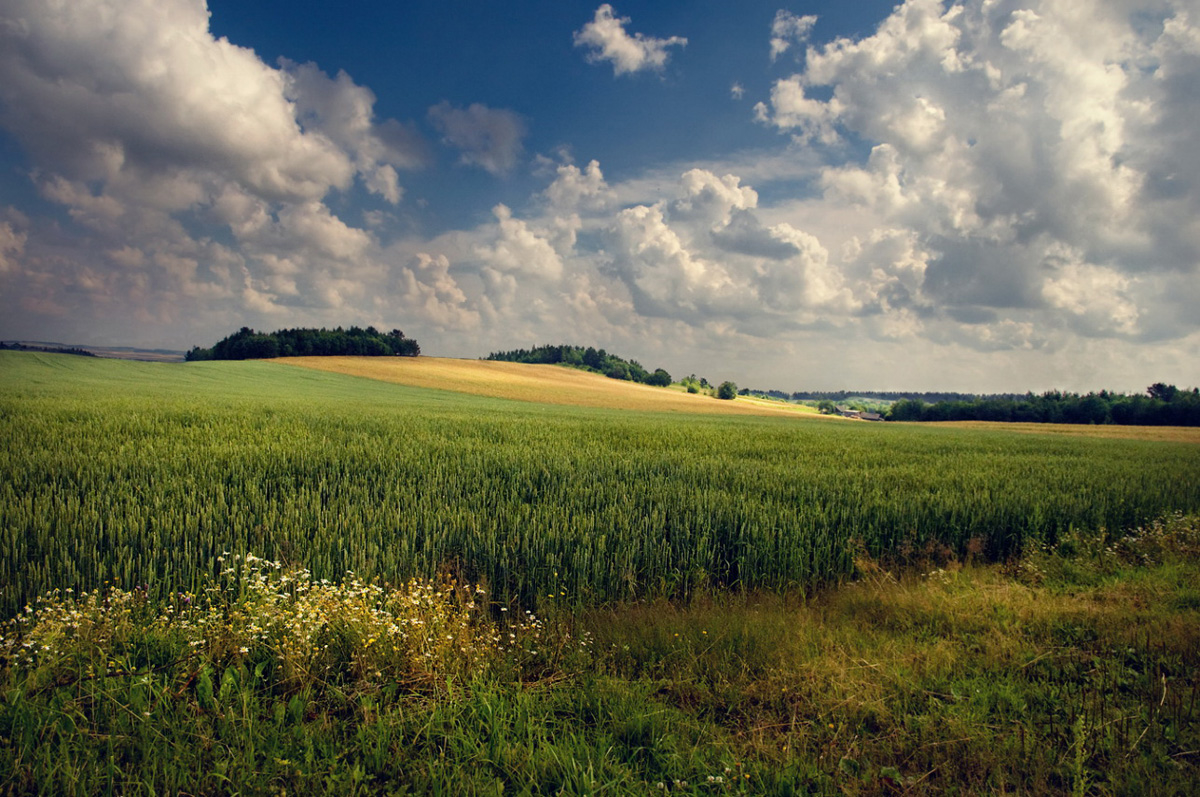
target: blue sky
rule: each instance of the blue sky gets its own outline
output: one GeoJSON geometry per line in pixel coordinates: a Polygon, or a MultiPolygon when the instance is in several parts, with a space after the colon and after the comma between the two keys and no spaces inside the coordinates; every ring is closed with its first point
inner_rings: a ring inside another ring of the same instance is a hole
{"type": "MultiPolygon", "coordinates": [[[[772,62],[764,38],[781,6],[776,2],[640,3],[614,9],[619,17],[636,12],[647,36],[687,38],[688,45],[672,47],[667,66],[615,79],[613,70],[590,64],[572,38],[593,16],[600,4],[527,2],[515,4],[421,2],[363,4],[358,13],[348,14],[324,2],[210,2],[212,33],[253,49],[269,64],[279,59],[334,65],[376,93],[375,114],[417,124],[434,140],[438,133],[429,126],[426,110],[445,101],[460,108],[475,104],[514,111],[524,119],[523,164],[498,182],[481,172],[461,172],[446,180],[458,156],[447,148],[430,153],[439,167],[413,173],[404,181],[413,199],[424,199],[437,208],[429,223],[468,223],[488,218],[495,201],[519,202],[544,186],[530,167],[537,154],[553,157],[562,150],[583,161],[598,159],[608,177],[625,180],[666,163],[722,158],[732,151],[777,147],[779,134],[754,121],[752,97],[768,94],[772,80],[794,71],[795,59],[772,62]],[[736,101],[730,94],[735,82],[749,92],[736,101]]],[[[829,37],[867,34],[892,9],[892,2],[833,3],[819,16],[819,30],[829,37]]]]}
{"type": "Polygon", "coordinates": [[[235,328],[365,324],[402,328],[433,355],[476,357],[495,350],[555,342],[595,344],[668,371],[779,389],[1140,390],[1153,381],[1200,383],[1200,164],[1195,145],[1200,113],[1200,13],[1185,0],[1067,4],[1038,0],[863,2],[482,3],[359,2],[349,11],[326,3],[175,0],[0,0],[0,338],[179,348],[212,343],[235,328]]]}

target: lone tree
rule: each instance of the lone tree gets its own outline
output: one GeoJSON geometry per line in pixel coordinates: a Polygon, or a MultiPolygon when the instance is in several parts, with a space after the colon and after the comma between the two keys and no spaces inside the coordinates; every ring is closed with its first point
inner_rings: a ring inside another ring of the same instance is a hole
{"type": "Polygon", "coordinates": [[[672,380],[670,374],[662,368],[658,368],[646,379],[646,384],[656,386],[667,387],[671,385],[672,380]]]}
{"type": "Polygon", "coordinates": [[[717,399],[728,400],[732,400],[737,396],[738,390],[736,384],[730,381],[725,381],[718,387],[717,394],[717,399]]]}

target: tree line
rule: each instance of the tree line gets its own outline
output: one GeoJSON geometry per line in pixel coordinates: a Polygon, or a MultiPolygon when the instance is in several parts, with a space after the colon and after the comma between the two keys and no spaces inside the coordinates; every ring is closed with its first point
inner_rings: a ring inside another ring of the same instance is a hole
{"type": "Polygon", "coordinates": [[[764,391],[752,389],[750,392],[782,399],[790,399],[794,401],[817,401],[828,400],[838,404],[843,404],[852,399],[871,399],[881,401],[897,402],[904,399],[917,400],[927,404],[946,402],[967,402],[979,400],[1021,399],[1024,395],[1015,393],[980,394],[953,392],[860,391],[797,391],[789,394],[779,390],[768,390],[764,391]]]}
{"type": "Polygon", "coordinates": [[[271,333],[258,332],[246,326],[209,348],[195,347],[184,356],[187,361],[215,360],[238,360],[301,356],[418,356],[421,350],[416,340],[406,338],[398,328],[383,334],[371,325],[365,329],[353,325],[350,329],[300,328],[279,330],[271,333]]]}
{"type": "Polygon", "coordinates": [[[610,378],[666,387],[672,383],[671,375],[664,369],[656,368],[652,373],[635,360],[627,360],[600,349],[570,345],[545,345],[532,348],[490,353],[484,360],[516,362],[535,364],[561,364],[603,374],[610,378]]]}
{"type": "Polygon", "coordinates": [[[47,346],[31,345],[18,342],[6,343],[0,340],[0,350],[65,354],[80,356],[97,357],[95,353],[85,349],[77,347],[47,346]]]}
{"type": "Polygon", "coordinates": [[[893,404],[887,414],[887,420],[904,421],[961,421],[966,420],[1012,422],[1139,425],[1200,426],[1200,389],[1180,389],[1173,385],[1157,383],[1148,388],[1145,394],[1124,394],[1105,391],[1083,395],[1052,390],[1036,397],[1032,392],[1017,398],[993,398],[940,402],[928,404],[918,399],[903,399],[893,404]]]}

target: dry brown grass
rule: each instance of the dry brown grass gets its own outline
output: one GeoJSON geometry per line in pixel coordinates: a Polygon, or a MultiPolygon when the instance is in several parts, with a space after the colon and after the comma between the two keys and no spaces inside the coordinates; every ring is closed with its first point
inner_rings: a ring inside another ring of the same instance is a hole
{"type": "Polygon", "coordinates": [[[765,415],[810,418],[821,417],[800,406],[741,398],[728,401],[612,379],[593,373],[561,366],[427,357],[294,357],[274,360],[284,364],[373,379],[414,387],[439,389],[491,397],[541,403],[602,408],[707,414],[765,415]]]}
{"type": "Polygon", "coordinates": [[[1050,434],[1087,437],[1176,442],[1200,443],[1200,427],[1096,425],[992,422],[974,421],[960,421],[958,422],[940,422],[929,425],[976,429],[999,430],[1023,433],[1050,434]]]}

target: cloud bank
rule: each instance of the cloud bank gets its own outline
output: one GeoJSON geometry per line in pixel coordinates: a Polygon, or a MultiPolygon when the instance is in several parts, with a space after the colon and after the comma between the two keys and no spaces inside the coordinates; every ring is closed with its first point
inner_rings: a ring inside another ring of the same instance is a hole
{"type": "Polygon", "coordinates": [[[1135,14],[1123,3],[1070,4],[1000,2],[945,6],[931,0],[912,0],[897,8],[872,37],[808,47],[803,71],[775,82],[769,100],[758,105],[759,118],[808,146],[822,147],[831,154],[819,180],[825,203],[850,207],[921,242],[928,253],[919,293],[909,293],[901,305],[936,320],[958,319],[970,337],[992,318],[1031,324],[1023,345],[1040,345],[1051,331],[1066,327],[1080,335],[1146,340],[1174,337],[1194,332],[1195,316],[1173,298],[1194,294],[1200,249],[1197,221],[1200,202],[1195,156],[1179,131],[1195,114],[1194,89],[1183,87],[1182,75],[1200,76],[1197,29],[1184,3],[1147,3],[1135,14]],[[871,147],[865,162],[838,163],[832,153],[858,142],[871,147]]]}

